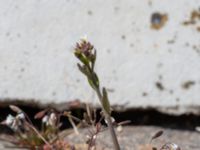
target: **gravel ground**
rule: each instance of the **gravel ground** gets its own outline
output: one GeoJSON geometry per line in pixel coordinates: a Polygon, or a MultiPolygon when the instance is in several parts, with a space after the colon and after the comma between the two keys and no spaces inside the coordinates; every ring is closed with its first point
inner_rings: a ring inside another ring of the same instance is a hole
{"type": "MultiPolygon", "coordinates": [[[[167,142],[172,142],[178,144],[181,148],[181,150],[200,150],[200,133],[193,131],[171,129],[169,129],[152,126],[125,126],[127,127],[123,127],[121,131],[117,133],[118,138],[122,150],[139,150],[139,146],[148,144],[151,138],[157,131],[162,130],[164,131],[164,134],[160,137],[152,142],[153,145],[157,147],[162,147],[160,146],[167,142]]],[[[85,150],[85,146],[84,144],[87,140],[86,136],[88,135],[89,131],[89,129],[83,129],[79,130],[80,134],[78,135],[74,134],[74,133],[67,136],[66,139],[67,141],[72,142],[76,144],[79,144],[81,148],[79,149],[85,150]]],[[[113,149],[108,130],[103,132],[99,133],[97,139],[97,146],[99,150],[111,150],[113,149]]],[[[2,141],[0,143],[0,150],[11,150],[11,148],[6,148],[4,147],[6,143],[2,141]]]]}

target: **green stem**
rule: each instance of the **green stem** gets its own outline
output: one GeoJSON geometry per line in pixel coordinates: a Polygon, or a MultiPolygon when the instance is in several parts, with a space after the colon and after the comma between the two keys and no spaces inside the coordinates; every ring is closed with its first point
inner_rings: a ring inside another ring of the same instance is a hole
{"type": "MultiPolygon", "coordinates": [[[[104,111],[105,118],[107,122],[108,127],[111,135],[112,139],[115,149],[116,150],[120,150],[120,148],[117,138],[114,128],[112,122],[110,115],[106,112],[104,108],[102,107],[103,109],[103,113],[104,111]]],[[[99,99],[101,103],[101,104],[103,107],[102,103],[102,99],[103,97],[100,91],[99,86],[97,89],[96,87],[96,92],[99,99]]]]}

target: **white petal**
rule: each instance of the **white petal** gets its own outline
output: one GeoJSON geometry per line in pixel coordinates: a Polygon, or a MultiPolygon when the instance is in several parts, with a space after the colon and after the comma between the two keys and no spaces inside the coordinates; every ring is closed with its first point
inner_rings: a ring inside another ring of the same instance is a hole
{"type": "Polygon", "coordinates": [[[45,115],[42,119],[42,121],[43,123],[47,123],[49,119],[49,116],[45,115]]]}
{"type": "Polygon", "coordinates": [[[10,114],[9,114],[6,119],[5,123],[7,123],[5,124],[9,126],[14,122],[15,118],[10,114]]]}
{"type": "Polygon", "coordinates": [[[20,113],[15,117],[22,120],[26,119],[25,118],[25,117],[24,113],[20,113]]]}

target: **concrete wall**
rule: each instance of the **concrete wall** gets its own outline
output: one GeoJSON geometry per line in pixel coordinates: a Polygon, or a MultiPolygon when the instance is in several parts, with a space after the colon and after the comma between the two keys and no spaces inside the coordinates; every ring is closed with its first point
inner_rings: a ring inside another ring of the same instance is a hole
{"type": "Polygon", "coordinates": [[[181,113],[182,112],[199,111],[200,101],[200,28],[199,12],[200,0],[139,0],[58,0],[0,0],[0,97],[2,101],[7,98],[14,99],[35,99],[42,103],[54,102],[57,103],[73,100],[77,98],[82,100],[91,102],[95,104],[98,103],[94,94],[88,85],[84,77],[78,70],[76,66],[77,61],[73,54],[73,47],[81,36],[87,35],[89,39],[95,46],[98,52],[98,57],[96,69],[99,74],[102,84],[108,88],[112,105],[116,104],[130,108],[133,107],[156,107],[181,113]]]}

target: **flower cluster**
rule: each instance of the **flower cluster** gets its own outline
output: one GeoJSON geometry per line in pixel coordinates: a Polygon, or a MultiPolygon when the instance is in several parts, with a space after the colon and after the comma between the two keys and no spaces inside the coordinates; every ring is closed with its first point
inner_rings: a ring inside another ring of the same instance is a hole
{"type": "Polygon", "coordinates": [[[75,53],[75,55],[85,66],[90,67],[93,69],[95,63],[96,57],[96,50],[95,50],[93,45],[88,41],[85,39],[81,39],[79,43],[76,44],[74,55],[75,53]]]}
{"type": "Polygon", "coordinates": [[[42,123],[43,123],[47,126],[49,126],[56,127],[58,120],[57,114],[53,112],[50,113],[45,115],[42,119],[42,123]]]}
{"type": "Polygon", "coordinates": [[[82,53],[87,57],[89,57],[90,56],[92,51],[94,47],[92,44],[85,39],[82,39],[81,42],[76,44],[76,51],[82,53]]]}
{"type": "Polygon", "coordinates": [[[12,116],[10,113],[7,117],[1,124],[5,125],[9,127],[14,131],[18,131],[23,129],[21,128],[23,128],[25,119],[25,115],[21,112],[22,113],[18,113],[16,116],[12,116]]]}

